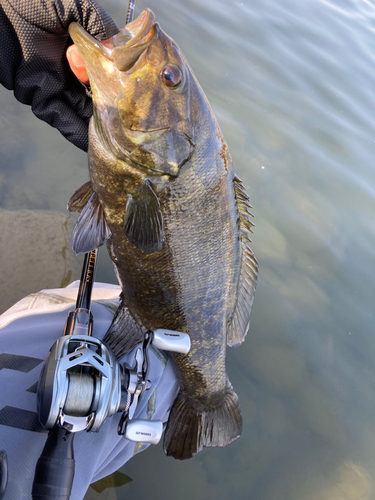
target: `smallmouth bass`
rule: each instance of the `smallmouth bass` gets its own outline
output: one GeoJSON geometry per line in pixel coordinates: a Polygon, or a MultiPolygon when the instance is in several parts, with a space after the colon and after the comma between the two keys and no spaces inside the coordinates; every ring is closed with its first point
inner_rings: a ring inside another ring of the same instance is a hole
{"type": "Polygon", "coordinates": [[[75,22],[68,29],[86,65],[93,96],[94,113],[89,126],[89,170],[91,180],[74,193],[68,205],[69,210],[81,212],[73,234],[73,249],[76,254],[88,252],[106,242],[122,289],[121,303],[104,341],[119,357],[142,341],[146,331],[164,328],[190,333],[192,347],[188,355],[171,353],[181,390],[172,408],[164,438],[165,453],[179,459],[190,458],[207,446],[224,446],[241,436],[242,420],[238,399],[227,377],[225,367],[226,345],[237,346],[244,340],[248,327],[257,278],[257,262],[249,246],[252,225],[249,200],[241,181],[234,173],[230,153],[207,99],[182,53],[174,41],[162,31],[151,10],[145,9],[138,18],[128,24],[109,40],[98,42],[75,22]]]}

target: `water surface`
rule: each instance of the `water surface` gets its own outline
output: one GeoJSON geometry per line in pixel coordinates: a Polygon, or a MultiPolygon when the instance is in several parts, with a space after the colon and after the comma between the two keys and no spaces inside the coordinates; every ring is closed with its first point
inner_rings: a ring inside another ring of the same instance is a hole
{"type": "MultiPolygon", "coordinates": [[[[150,2],[138,0],[137,13],[147,6],[153,9],[163,29],[174,38],[184,52],[213,107],[232,153],[235,169],[247,187],[254,210],[256,226],[252,246],[260,265],[259,281],[247,341],[236,350],[228,350],[228,373],[243,408],[244,429],[242,438],[224,449],[206,449],[189,461],[179,462],[164,456],[160,445],[138,455],[121,470],[134,481],[99,494],[90,489],[86,499],[115,498],[225,500],[370,500],[375,498],[375,376],[374,369],[375,349],[374,322],[375,174],[374,164],[375,142],[375,6],[368,0],[272,0],[214,1],[182,0],[150,2]]],[[[14,211],[22,209],[64,212],[67,199],[88,177],[85,154],[75,149],[55,131],[37,120],[28,109],[15,101],[11,93],[0,88],[1,208],[14,211]]],[[[101,1],[120,26],[124,23],[126,7],[123,1],[101,1]]],[[[98,279],[111,281],[115,279],[103,249],[98,279]]]]}

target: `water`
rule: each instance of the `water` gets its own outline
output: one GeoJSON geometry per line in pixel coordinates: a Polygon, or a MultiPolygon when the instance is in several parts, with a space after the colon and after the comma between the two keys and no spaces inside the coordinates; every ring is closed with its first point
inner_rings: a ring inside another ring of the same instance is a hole
{"type": "MultiPolygon", "coordinates": [[[[121,470],[134,481],[101,494],[89,489],[86,500],[136,498],[218,500],[372,500],[375,496],[375,378],[374,369],[375,349],[374,324],[375,170],[372,165],[375,151],[375,6],[368,0],[285,0],[201,1],[185,0],[138,1],[136,12],[151,6],[164,30],[176,40],[186,56],[212,104],[230,148],[236,171],[248,188],[256,223],[252,247],[260,263],[259,282],[247,341],[237,350],[228,350],[228,373],[243,408],[244,429],[242,438],[225,449],[206,449],[190,461],[178,462],[164,456],[160,445],[137,456],[121,470]]],[[[14,211],[22,209],[64,212],[67,199],[88,178],[85,155],[68,144],[57,132],[35,119],[28,108],[17,104],[10,92],[0,88],[1,208],[14,211]]],[[[122,1],[101,1],[119,25],[124,23],[127,8],[122,1]]],[[[102,250],[98,280],[114,281],[110,265],[102,250]]],[[[29,292],[27,275],[23,275],[17,292],[20,297],[29,292]]],[[[40,249],[48,260],[50,247],[40,249]]],[[[42,281],[33,285],[43,289],[42,281]]],[[[17,262],[13,264],[16,277],[17,262]]]]}

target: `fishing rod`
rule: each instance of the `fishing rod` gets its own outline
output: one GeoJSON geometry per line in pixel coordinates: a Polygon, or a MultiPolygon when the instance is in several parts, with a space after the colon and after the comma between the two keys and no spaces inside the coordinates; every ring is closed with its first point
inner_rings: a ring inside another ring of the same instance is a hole
{"type": "Polygon", "coordinates": [[[134,12],[136,0],[130,0],[129,3],[126,20],[126,24],[133,21],[134,16],[134,12]]]}

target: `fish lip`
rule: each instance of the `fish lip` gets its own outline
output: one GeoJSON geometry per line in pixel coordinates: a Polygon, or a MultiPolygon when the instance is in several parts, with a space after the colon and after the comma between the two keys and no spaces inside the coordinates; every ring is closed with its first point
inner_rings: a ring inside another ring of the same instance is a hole
{"type": "Polygon", "coordinates": [[[111,50],[89,34],[82,26],[75,22],[74,22],[69,25],[69,34],[73,41],[79,48],[83,48],[86,50],[94,50],[107,59],[111,59],[111,50]]]}
{"type": "Polygon", "coordinates": [[[123,45],[130,48],[142,44],[149,42],[153,35],[151,36],[152,29],[155,24],[156,20],[155,14],[150,9],[146,8],[141,13],[135,20],[127,24],[115,35],[110,39],[112,44],[112,48],[123,45]],[[125,41],[129,37],[129,40],[125,41]]]}
{"type": "Polygon", "coordinates": [[[75,44],[80,48],[87,50],[93,50],[108,59],[112,60],[112,51],[117,46],[124,45],[129,48],[149,43],[154,34],[153,29],[156,20],[155,15],[150,9],[146,8],[142,12],[135,20],[128,24],[115,35],[111,38],[101,42],[89,34],[81,25],[76,22],[71,23],[68,28],[69,34],[75,44]],[[127,33],[131,38],[125,43],[121,43],[121,39],[126,38],[127,33]]]}

